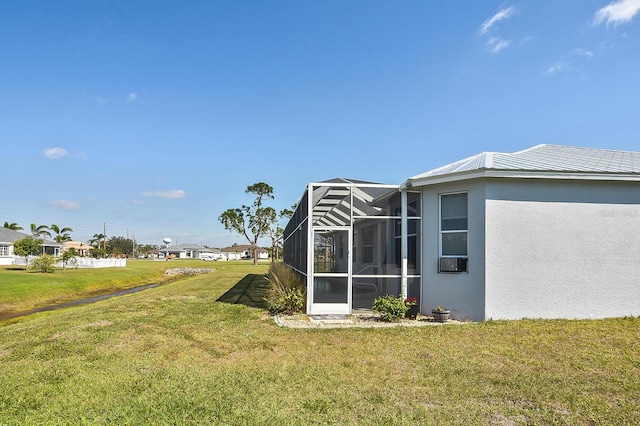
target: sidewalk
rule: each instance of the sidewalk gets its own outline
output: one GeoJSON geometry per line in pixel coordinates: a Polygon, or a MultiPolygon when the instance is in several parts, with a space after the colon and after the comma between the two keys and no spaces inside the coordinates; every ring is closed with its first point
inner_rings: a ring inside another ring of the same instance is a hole
{"type": "Polygon", "coordinates": [[[434,322],[432,317],[424,316],[419,315],[416,320],[403,319],[398,322],[385,322],[380,320],[379,317],[371,313],[358,313],[350,315],[306,315],[302,314],[292,315],[275,315],[274,319],[277,324],[282,327],[297,328],[351,328],[355,327],[366,328],[403,327],[440,326],[451,324],[464,324],[462,321],[450,320],[445,323],[434,322]]]}

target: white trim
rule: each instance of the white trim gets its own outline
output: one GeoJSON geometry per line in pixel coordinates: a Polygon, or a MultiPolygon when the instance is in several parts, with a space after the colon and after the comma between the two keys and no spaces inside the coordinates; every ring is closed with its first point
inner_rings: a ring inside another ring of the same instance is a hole
{"type": "Polygon", "coordinates": [[[408,281],[407,277],[408,273],[408,223],[407,219],[408,207],[408,198],[406,190],[402,190],[401,193],[401,262],[401,294],[403,299],[407,299],[408,285],[408,281]]]}
{"type": "Polygon", "coordinates": [[[307,287],[307,314],[312,314],[313,302],[314,269],[314,223],[313,213],[314,197],[314,185],[309,182],[307,189],[307,219],[308,219],[306,240],[307,248],[307,273],[306,277],[307,287]]]}
{"type": "Polygon", "coordinates": [[[357,187],[378,188],[397,189],[399,185],[393,184],[381,184],[362,182],[357,183],[349,182],[338,183],[336,182],[313,182],[308,185],[327,187],[357,187]]]}
{"type": "Polygon", "coordinates": [[[576,172],[546,171],[501,170],[483,170],[476,170],[468,172],[462,172],[431,176],[407,180],[413,186],[426,186],[472,179],[485,178],[510,178],[533,179],[551,179],[574,180],[627,181],[640,181],[640,174],[591,173],[587,172],[582,173],[576,172]]]}

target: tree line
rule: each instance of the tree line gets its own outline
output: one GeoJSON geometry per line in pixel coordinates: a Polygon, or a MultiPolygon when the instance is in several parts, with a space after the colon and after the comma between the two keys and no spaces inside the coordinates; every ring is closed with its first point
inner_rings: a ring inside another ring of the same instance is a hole
{"type": "MultiPolygon", "coordinates": [[[[128,257],[132,257],[137,254],[141,254],[148,255],[150,251],[158,248],[158,246],[146,244],[138,245],[135,240],[118,236],[115,236],[103,241],[95,238],[89,241],[89,245],[87,248],[91,247],[89,254],[90,257],[99,258],[123,256],[128,257]]],[[[17,240],[13,242],[14,252],[16,255],[24,257],[31,256],[35,256],[44,253],[44,238],[31,235],[17,240]]],[[[71,253],[71,257],[79,255],[75,248],[71,248],[64,253],[71,253]]]]}
{"type": "MultiPolygon", "coordinates": [[[[61,227],[56,224],[48,225],[38,225],[33,222],[30,226],[31,235],[16,241],[13,244],[15,253],[19,256],[31,256],[38,255],[43,253],[43,245],[46,239],[51,239],[57,243],[61,244],[72,240],[71,233],[74,230],[70,227],[61,227]]],[[[90,256],[97,258],[102,258],[110,256],[121,256],[131,257],[137,254],[141,254],[148,255],[150,251],[159,248],[155,245],[143,244],[137,244],[135,240],[119,236],[115,236],[108,239],[105,234],[95,234],[88,242],[91,247],[90,256]]],[[[4,228],[10,229],[16,231],[21,231],[25,229],[14,222],[4,221],[4,228]]],[[[73,255],[78,255],[74,250],[70,250],[73,255]]]]}

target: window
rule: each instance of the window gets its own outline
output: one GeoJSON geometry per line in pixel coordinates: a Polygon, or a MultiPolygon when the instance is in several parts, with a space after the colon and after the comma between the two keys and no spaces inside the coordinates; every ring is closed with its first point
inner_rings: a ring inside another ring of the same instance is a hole
{"type": "Polygon", "coordinates": [[[362,263],[366,264],[370,264],[374,263],[374,237],[375,231],[374,226],[369,226],[361,229],[362,263]]]}
{"type": "Polygon", "coordinates": [[[443,194],[440,198],[440,248],[442,257],[467,257],[468,253],[468,216],[467,193],[457,193],[455,194],[443,194]]]}
{"type": "Polygon", "coordinates": [[[0,245],[0,256],[9,256],[9,246],[7,245],[0,245]]]}

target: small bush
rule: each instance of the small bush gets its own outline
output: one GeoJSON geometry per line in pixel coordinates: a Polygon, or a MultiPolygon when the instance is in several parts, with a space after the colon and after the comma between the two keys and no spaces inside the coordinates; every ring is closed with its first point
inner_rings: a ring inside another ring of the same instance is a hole
{"type": "Polygon", "coordinates": [[[273,313],[287,313],[285,314],[299,313],[304,311],[306,298],[306,291],[304,283],[298,275],[289,267],[281,262],[273,262],[267,275],[266,280],[268,284],[266,295],[264,299],[270,312],[273,313]]]}
{"type": "Polygon", "coordinates": [[[47,273],[54,273],[54,266],[57,260],[55,256],[47,254],[44,254],[39,257],[34,259],[29,267],[30,270],[38,272],[47,273]]]}
{"type": "Polygon", "coordinates": [[[62,262],[63,269],[66,269],[67,266],[73,268],[77,268],[78,262],[76,256],[78,255],[76,250],[74,249],[76,248],[70,248],[69,250],[65,251],[61,254],[60,259],[62,262]]]}
{"type": "Polygon", "coordinates": [[[373,301],[372,308],[373,312],[379,314],[382,320],[388,322],[394,322],[398,321],[405,316],[406,312],[410,308],[405,304],[405,300],[401,297],[397,297],[389,295],[378,297],[373,301]]]}

